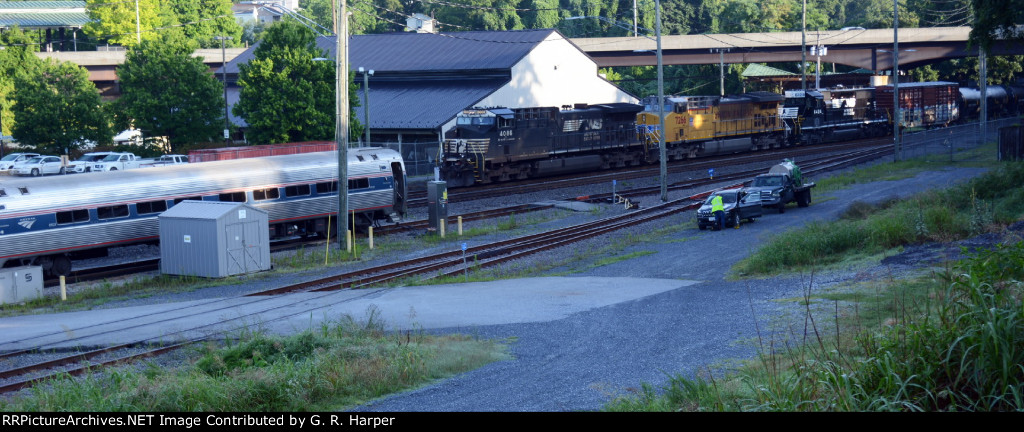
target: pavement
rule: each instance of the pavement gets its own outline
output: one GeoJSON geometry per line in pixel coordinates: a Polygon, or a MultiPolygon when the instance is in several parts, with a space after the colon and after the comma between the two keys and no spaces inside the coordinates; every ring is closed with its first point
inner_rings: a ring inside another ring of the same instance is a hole
{"type": "Polygon", "coordinates": [[[258,327],[272,333],[289,334],[310,328],[317,329],[321,323],[346,315],[361,319],[373,314],[394,329],[430,329],[544,322],[562,319],[576,313],[633,300],[698,283],[684,280],[617,277],[541,277],[521,279],[425,286],[333,291],[326,293],[307,293],[260,297],[223,297],[192,301],[42,315],[28,315],[0,319],[0,352],[42,346],[48,349],[105,346],[143,341],[170,342],[200,337],[215,338],[241,329],[258,327]]]}

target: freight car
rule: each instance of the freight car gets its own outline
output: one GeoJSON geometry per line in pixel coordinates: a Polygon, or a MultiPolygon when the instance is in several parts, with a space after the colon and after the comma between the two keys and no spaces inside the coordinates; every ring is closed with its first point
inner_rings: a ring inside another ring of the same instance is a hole
{"type": "MultiPolygon", "coordinates": [[[[334,151],[222,161],[113,172],[83,180],[73,176],[0,180],[0,266],[40,265],[49,275],[66,275],[71,271],[73,258],[104,255],[108,247],[158,241],[158,214],[184,200],[245,202],[269,212],[271,239],[297,235],[322,235],[334,230],[327,224],[337,213],[337,160],[334,151]]],[[[405,168],[400,155],[389,149],[361,148],[348,151],[349,206],[354,222],[364,226],[405,213],[405,168]]]]}
{"type": "MultiPolygon", "coordinates": [[[[1012,85],[990,85],[986,87],[987,103],[987,115],[989,119],[1000,117],[1017,116],[1024,115],[1024,86],[1012,85]]],[[[967,121],[979,121],[981,111],[981,88],[961,87],[959,91],[959,104],[962,120],[967,121]]]]}
{"type": "MultiPolygon", "coordinates": [[[[916,83],[899,84],[898,89],[899,107],[901,116],[900,123],[903,128],[924,128],[945,127],[960,120],[959,87],[956,83],[948,82],[920,82],[916,83]]],[[[893,94],[894,86],[877,86],[875,92],[876,102],[879,110],[889,116],[893,112],[894,100],[893,94]]]]}
{"type": "Polygon", "coordinates": [[[551,107],[510,109],[506,108],[478,108],[465,110],[457,116],[457,123],[454,133],[443,142],[440,172],[450,188],[554,174],[603,169],[619,166],[637,165],[648,161],[648,156],[638,141],[634,122],[642,106],[628,103],[609,103],[593,105],[580,104],[562,109],[551,107]]]}

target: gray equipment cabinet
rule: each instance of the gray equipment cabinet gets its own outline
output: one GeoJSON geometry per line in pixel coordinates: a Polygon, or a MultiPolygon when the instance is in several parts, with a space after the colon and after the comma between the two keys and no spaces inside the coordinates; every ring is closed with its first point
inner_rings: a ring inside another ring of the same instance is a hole
{"type": "Polygon", "coordinates": [[[166,274],[196,276],[214,278],[267,270],[271,268],[269,245],[268,213],[243,203],[206,201],[183,201],[158,216],[161,254],[161,272],[166,274]]]}

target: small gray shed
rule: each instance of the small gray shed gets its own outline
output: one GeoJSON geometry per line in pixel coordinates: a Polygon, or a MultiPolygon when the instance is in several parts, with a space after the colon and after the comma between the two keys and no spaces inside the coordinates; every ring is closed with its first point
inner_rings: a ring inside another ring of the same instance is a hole
{"type": "Polygon", "coordinates": [[[167,274],[209,277],[223,277],[271,269],[269,242],[268,212],[243,203],[207,201],[182,201],[158,216],[161,257],[161,272],[167,274]]]}

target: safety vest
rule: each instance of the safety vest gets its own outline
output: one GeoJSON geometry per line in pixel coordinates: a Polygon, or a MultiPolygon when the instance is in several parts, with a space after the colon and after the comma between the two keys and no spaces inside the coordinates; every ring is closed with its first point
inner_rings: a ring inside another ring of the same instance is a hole
{"type": "Polygon", "coordinates": [[[711,202],[712,206],[712,212],[719,211],[724,211],[724,208],[722,198],[720,195],[715,195],[717,196],[714,196],[711,202]]]}

